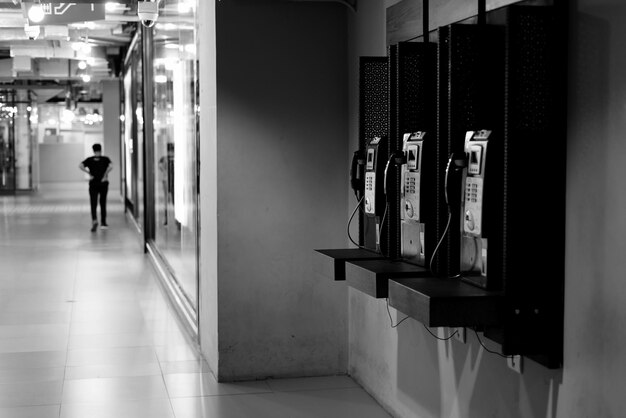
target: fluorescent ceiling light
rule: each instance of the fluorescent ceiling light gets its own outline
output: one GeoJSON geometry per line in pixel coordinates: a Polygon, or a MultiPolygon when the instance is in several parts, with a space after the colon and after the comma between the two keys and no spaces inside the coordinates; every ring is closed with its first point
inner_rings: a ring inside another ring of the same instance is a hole
{"type": "Polygon", "coordinates": [[[115,2],[108,2],[105,4],[105,8],[107,12],[111,12],[115,11],[118,7],[123,6],[119,3],[115,2]]]}
{"type": "Polygon", "coordinates": [[[167,76],[162,74],[158,74],[160,75],[155,75],[154,80],[157,84],[158,83],[162,84],[167,82],[167,76]]]}

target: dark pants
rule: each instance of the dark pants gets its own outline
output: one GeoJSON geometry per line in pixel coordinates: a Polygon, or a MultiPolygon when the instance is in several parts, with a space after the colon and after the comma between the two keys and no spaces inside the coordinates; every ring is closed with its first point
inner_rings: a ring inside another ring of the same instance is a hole
{"type": "Polygon", "coordinates": [[[91,209],[92,220],[97,222],[97,212],[98,196],[99,196],[101,215],[101,223],[106,225],[106,201],[108,190],[109,185],[108,181],[100,182],[91,181],[89,184],[89,190],[91,209]]]}

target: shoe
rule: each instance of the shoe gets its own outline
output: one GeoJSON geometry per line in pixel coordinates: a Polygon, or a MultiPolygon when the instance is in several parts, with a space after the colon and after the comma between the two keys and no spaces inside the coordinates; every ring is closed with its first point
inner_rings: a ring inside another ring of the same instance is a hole
{"type": "Polygon", "coordinates": [[[97,221],[93,221],[92,223],[91,232],[95,232],[98,226],[98,222],[97,221]]]}
{"type": "Polygon", "coordinates": [[[100,228],[104,230],[108,229],[108,224],[104,223],[103,222],[100,228]]]}

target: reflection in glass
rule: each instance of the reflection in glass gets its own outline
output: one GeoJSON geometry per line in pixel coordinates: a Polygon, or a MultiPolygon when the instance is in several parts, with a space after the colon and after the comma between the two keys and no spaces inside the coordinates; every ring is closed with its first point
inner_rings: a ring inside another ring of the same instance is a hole
{"type": "Polygon", "coordinates": [[[155,244],[192,306],[197,307],[197,198],[196,169],[197,165],[196,122],[196,88],[197,76],[194,15],[195,2],[185,1],[169,1],[161,3],[160,15],[168,15],[168,23],[158,23],[154,29],[154,102],[155,196],[155,244]]]}
{"type": "Polygon", "coordinates": [[[133,118],[132,111],[133,107],[131,99],[132,99],[132,74],[129,70],[124,77],[124,139],[125,143],[123,148],[125,151],[125,161],[124,165],[125,171],[125,176],[126,198],[134,204],[133,188],[132,161],[134,152],[132,128],[133,118]]]}

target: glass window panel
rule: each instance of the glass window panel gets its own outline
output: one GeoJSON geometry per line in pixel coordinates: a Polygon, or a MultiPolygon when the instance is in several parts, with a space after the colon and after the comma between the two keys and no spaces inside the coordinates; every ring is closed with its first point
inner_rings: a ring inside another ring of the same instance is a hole
{"type": "Polygon", "coordinates": [[[157,23],[154,30],[154,105],[155,195],[155,243],[185,294],[193,306],[197,307],[197,175],[196,89],[197,81],[195,14],[195,1],[167,1],[161,3],[161,12],[167,11],[168,23],[157,23]]]}

